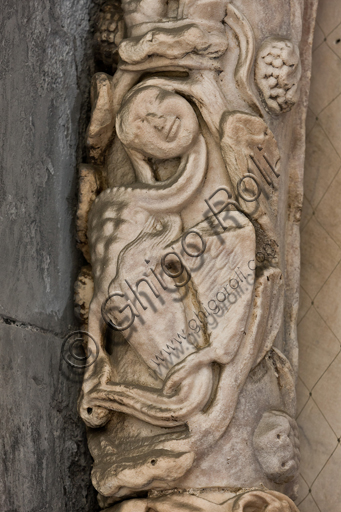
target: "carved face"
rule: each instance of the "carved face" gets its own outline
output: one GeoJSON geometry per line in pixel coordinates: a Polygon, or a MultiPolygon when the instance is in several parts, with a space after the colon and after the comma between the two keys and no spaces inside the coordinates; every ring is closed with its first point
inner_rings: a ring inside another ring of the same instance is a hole
{"type": "Polygon", "coordinates": [[[180,156],[189,151],[199,133],[198,121],[194,111],[188,102],[179,95],[154,86],[140,88],[134,91],[123,104],[117,116],[116,126],[118,137],[128,147],[146,156],[161,159],[167,159],[180,156]]]}
{"type": "Polygon", "coordinates": [[[297,425],[295,421],[287,415],[283,413],[275,411],[271,411],[264,414],[255,432],[253,442],[257,458],[268,478],[277,483],[289,482],[294,478],[297,473],[299,465],[299,446],[297,425]]]}

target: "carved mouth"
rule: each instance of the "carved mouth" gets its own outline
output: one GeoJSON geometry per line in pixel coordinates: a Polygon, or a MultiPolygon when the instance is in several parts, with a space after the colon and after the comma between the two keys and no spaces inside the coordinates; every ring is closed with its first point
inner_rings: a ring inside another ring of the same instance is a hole
{"type": "Polygon", "coordinates": [[[169,142],[173,142],[176,138],[178,134],[180,128],[181,122],[179,118],[178,117],[174,117],[174,119],[171,123],[169,127],[168,132],[166,137],[166,141],[169,142]]]}

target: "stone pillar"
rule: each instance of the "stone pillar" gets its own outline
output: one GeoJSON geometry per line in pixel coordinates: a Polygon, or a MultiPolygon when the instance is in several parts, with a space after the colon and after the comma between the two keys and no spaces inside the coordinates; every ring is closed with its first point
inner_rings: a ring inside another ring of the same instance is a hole
{"type": "Polygon", "coordinates": [[[88,443],[94,462],[92,477],[101,507],[111,512],[148,511],[296,511],[297,479],[300,459],[296,411],[295,384],[298,360],[296,330],[299,277],[299,223],[301,214],[305,116],[309,83],[312,36],[316,1],[305,0],[252,2],[247,0],[125,1],[112,0],[104,4],[96,17],[95,50],[103,71],[93,76],[91,120],[87,132],[87,160],[79,170],[78,244],[89,263],[81,271],[76,284],[76,302],[88,353],[78,411],[88,427],[88,443]]]}
{"type": "Polygon", "coordinates": [[[77,163],[82,162],[83,144],[78,144],[84,134],[87,122],[91,57],[89,17],[91,0],[6,0],[1,3],[0,111],[1,115],[0,142],[0,260],[0,411],[1,460],[0,465],[0,511],[5,512],[53,511],[64,512],[93,512],[97,505],[90,479],[91,460],[87,448],[84,427],[78,416],[76,402],[81,379],[59,358],[64,335],[74,323],[73,286],[81,261],[74,243],[74,210],[77,203],[77,163]]]}

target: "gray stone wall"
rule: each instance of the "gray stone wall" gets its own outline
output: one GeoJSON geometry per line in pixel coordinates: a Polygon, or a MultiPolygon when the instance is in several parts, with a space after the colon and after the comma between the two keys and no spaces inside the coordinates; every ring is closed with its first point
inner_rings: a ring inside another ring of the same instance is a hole
{"type": "Polygon", "coordinates": [[[91,48],[91,0],[1,0],[0,7],[0,274],[0,427],[1,451],[0,480],[0,510],[4,512],[97,511],[95,493],[90,483],[91,459],[85,442],[85,430],[77,414],[76,403],[81,376],[76,374],[60,361],[60,349],[64,335],[76,326],[73,311],[73,286],[82,259],[75,247],[74,213],[77,193],[77,165],[83,158],[84,134],[89,112],[89,78],[93,72],[91,48]]]}

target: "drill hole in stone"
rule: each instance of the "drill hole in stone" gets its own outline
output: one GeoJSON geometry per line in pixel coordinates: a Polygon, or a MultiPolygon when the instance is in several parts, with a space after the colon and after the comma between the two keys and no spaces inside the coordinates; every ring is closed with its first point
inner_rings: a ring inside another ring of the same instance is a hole
{"type": "Polygon", "coordinates": [[[92,408],[88,407],[87,410],[88,415],[91,415],[92,413],[92,408]]]}
{"type": "Polygon", "coordinates": [[[150,461],[152,466],[155,466],[157,461],[155,460],[157,459],[153,459],[150,461]]]}

